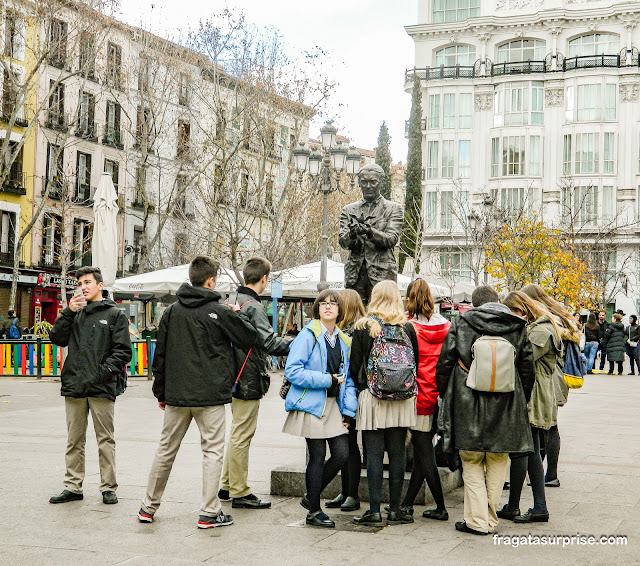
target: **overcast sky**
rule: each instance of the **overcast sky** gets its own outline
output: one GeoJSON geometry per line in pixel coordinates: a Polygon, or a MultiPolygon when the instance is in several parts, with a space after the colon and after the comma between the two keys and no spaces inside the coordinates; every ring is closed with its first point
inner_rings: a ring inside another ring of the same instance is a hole
{"type": "MultiPolygon", "coordinates": [[[[122,18],[132,25],[140,25],[157,33],[164,29],[185,29],[195,26],[198,20],[222,9],[226,5],[244,10],[250,23],[278,27],[290,49],[306,50],[319,46],[330,55],[335,78],[341,84],[334,96],[334,102],[344,104],[334,124],[340,133],[350,138],[355,145],[369,149],[375,148],[381,122],[386,120],[391,136],[391,149],[394,161],[406,161],[407,145],[404,136],[404,121],[409,118],[410,96],[403,90],[404,70],[413,66],[413,42],[404,30],[404,26],[417,23],[417,0],[326,0],[317,3],[303,2],[299,0],[230,0],[226,2],[215,0],[121,0],[122,18]]],[[[322,121],[312,123],[310,135],[317,138],[322,121]]]]}

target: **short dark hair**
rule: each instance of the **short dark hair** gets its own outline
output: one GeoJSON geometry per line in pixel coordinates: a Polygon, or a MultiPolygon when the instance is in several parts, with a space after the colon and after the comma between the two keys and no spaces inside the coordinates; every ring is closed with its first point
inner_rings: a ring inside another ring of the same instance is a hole
{"type": "Polygon", "coordinates": [[[8,312],[8,316],[11,317],[15,317],[15,310],[9,310],[8,312]]]}
{"type": "Polygon", "coordinates": [[[473,307],[479,307],[487,303],[494,302],[498,302],[499,296],[496,290],[492,286],[486,285],[481,285],[483,286],[476,287],[472,293],[472,303],[473,307]]]}
{"type": "Polygon", "coordinates": [[[83,276],[88,275],[92,275],[97,283],[103,283],[103,277],[100,268],[92,266],[86,266],[78,269],[75,273],[75,277],[79,280],[83,276]]]}
{"type": "Polygon", "coordinates": [[[344,311],[343,300],[340,292],[332,289],[326,289],[321,291],[313,303],[312,314],[313,319],[320,320],[320,315],[319,310],[320,306],[320,302],[326,301],[327,299],[331,299],[338,303],[339,314],[336,320],[336,324],[340,323],[344,315],[344,311]]]}
{"type": "Polygon", "coordinates": [[[260,257],[254,257],[247,260],[243,269],[243,277],[246,285],[258,283],[264,276],[270,274],[272,267],[271,263],[267,259],[260,257]]]}
{"type": "Polygon", "coordinates": [[[189,268],[189,277],[190,281],[193,286],[203,286],[208,279],[217,277],[220,268],[220,264],[209,256],[200,255],[195,257],[191,262],[189,268]]]}

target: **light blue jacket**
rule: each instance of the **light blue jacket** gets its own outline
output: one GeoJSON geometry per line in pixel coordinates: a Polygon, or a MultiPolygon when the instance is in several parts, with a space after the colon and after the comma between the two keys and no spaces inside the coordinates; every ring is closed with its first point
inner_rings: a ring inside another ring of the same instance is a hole
{"type": "MultiPolygon", "coordinates": [[[[322,329],[320,321],[316,319],[310,322],[299,334],[291,344],[285,368],[285,377],[292,384],[285,400],[285,411],[297,410],[309,413],[321,418],[324,414],[327,401],[327,390],[332,384],[332,376],[326,372],[327,362],[327,350],[326,341],[322,338],[322,329]]],[[[340,385],[337,401],[342,415],[351,417],[355,416],[357,405],[356,388],[352,379],[348,374],[351,339],[339,330],[339,341],[342,352],[342,361],[339,372],[347,376],[344,382],[340,385]]]]}

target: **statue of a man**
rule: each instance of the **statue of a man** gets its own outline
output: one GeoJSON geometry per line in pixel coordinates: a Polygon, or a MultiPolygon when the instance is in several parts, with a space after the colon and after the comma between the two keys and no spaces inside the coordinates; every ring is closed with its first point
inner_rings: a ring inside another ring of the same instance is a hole
{"type": "Polygon", "coordinates": [[[339,242],[342,247],[351,251],[345,270],[345,287],[355,289],[366,303],[370,297],[372,287],[381,280],[397,280],[397,264],[393,249],[398,244],[402,229],[403,213],[401,205],[385,199],[380,193],[384,172],[378,164],[367,164],[358,171],[358,179],[363,198],[356,202],[347,205],[343,208],[340,218],[339,242]]]}

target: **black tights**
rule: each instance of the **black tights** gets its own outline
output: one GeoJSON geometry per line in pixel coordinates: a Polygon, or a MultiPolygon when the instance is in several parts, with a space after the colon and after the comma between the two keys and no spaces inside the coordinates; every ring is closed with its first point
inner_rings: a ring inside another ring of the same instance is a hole
{"type": "MultiPolygon", "coordinates": [[[[621,374],[623,373],[623,361],[614,362],[614,361],[609,360],[609,373],[612,374],[614,370],[614,364],[617,363],[618,369],[618,373],[621,374]]],[[[633,370],[633,365],[632,368],[633,370]]]]}
{"type": "Polygon", "coordinates": [[[545,482],[548,482],[557,479],[557,472],[560,449],[561,442],[559,432],[557,426],[553,426],[546,432],[545,439],[545,450],[544,450],[547,461],[547,468],[545,478],[545,482]]]}
{"type": "Polygon", "coordinates": [[[389,481],[390,507],[391,511],[399,512],[400,500],[404,478],[405,464],[405,443],[407,428],[402,426],[384,429],[362,431],[363,440],[367,453],[367,474],[370,503],[370,512],[379,514],[382,494],[383,468],[383,461],[385,449],[388,454],[389,464],[389,481]]]}
{"type": "Polygon", "coordinates": [[[544,431],[535,427],[531,426],[534,448],[534,452],[526,456],[513,457],[511,460],[510,477],[510,486],[508,508],[513,510],[519,508],[521,494],[527,472],[529,473],[533,495],[534,503],[534,512],[539,513],[547,513],[544,484],[545,483],[544,474],[540,452],[540,438],[544,431]]]}
{"type": "Polygon", "coordinates": [[[341,469],[342,494],[345,498],[350,496],[355,499],[359,499],[359,487],[362,463],[361,456],[357,440],[357,431],[355,428],[355,422],[349,426],[348,438],[349,452],[348,460],[341,469]]]}
{"type": "Polygon", "coordinates": [[[306,438],[309,455],[309,459],[306,470],[306,479],[307,497],[310,503],[310,512],[315,512],[321,510],[320,501],[320,496],[325,487],[332,481],[348,458],[348,444],[347,435],[342,435],[328,439],[314,439],[306,438]],[[328,443],[331,455],[325,463],[326,449],[327,442],[328,443]]]}
{"type": "Polygon", "coordinates": [[[411,430],[411,440],[413,448],[413,469],[407,490],[401,506],[413,506],[416,497],[424,481],[426,480],[435,502],[438,510],[445,510],[444,497],[438,469],[436,464],[433,440],[436,430],[434,426],[430,432],[424,432],[411,430]]]}

